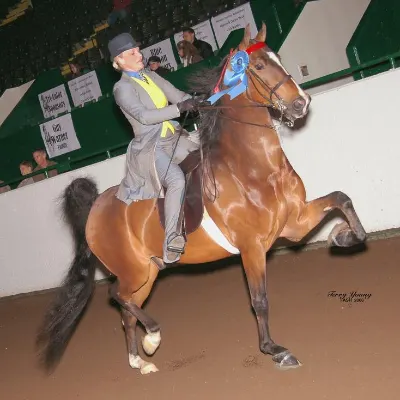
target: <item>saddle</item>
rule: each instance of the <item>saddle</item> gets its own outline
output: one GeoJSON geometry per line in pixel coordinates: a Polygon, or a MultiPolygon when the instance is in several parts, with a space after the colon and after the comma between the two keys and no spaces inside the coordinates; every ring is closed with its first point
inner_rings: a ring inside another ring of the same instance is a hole
{"type": "MultiPolygon", "coordinates": [[[[183,227],[182,233],[185,237],[197,230],[201,223],[203,217],[204,207],[202,195],[202,185],[200,163],[201,158],[199,149],[197,151],[190,153],[179,165],[185,176],[186,185],[185,188],[185,195],[183,209],[181,216],[183,227]]],[[[157,202],[159,214],[160,222],[165,231],[164,198],[159,198],[157,202]]]]}

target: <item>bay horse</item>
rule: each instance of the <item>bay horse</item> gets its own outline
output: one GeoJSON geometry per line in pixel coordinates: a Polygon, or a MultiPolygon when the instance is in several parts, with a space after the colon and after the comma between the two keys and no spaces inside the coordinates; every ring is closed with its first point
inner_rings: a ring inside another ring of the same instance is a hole
{"type": "MultiPolygon", "coordinates": [[[[199,130],[201,155],[198,167],[186,170],[195,177],[201,172],[202,183],[195,210],[205,211],[230,245],[240,253],[257,322],[260,352],[270,355],[280,369],[297,368],[302,364],[288,349],[274,342],[270,334],[268,318],[269,308],[267,293],[266,254],[278,238],[285,238],[297,243],[314,228],[334,209],[340,210],[346,219],[334,227],[328,238],[328,245],[347,247],[366,241],[366,233],[348,196],[339,190],[310,201],[306,201],[306,192],[302,181],[284,154],[269,109],[278,109],[289,125],[307,115],[311,99],[299,86],[284,68],[279,57],[266,45],[266,28],[264,23],[253,40],[248,25],[240,43],[215,69],[206,69],[192,77],[192,87],[201,92],[211,95],[228,88],[221,78],[227,72],[240,65],[229,63],[240,52],[248,52],[248,62],[244,70],[248,83],[245,91],[236,96],[224,95],[214,104],[200,108],[199,130]]],[[[136,325],[139,320],[147,331],[142,341],[143,348],[147,355],[153,355],[161,342],[160,326],[142,308],[160,271],[164,233],[161,216],[162,204],[159,198],[133,202],[129,207],[115,197],[117,185],[99,194],[95,183],[89,178],[77,178],[70,183],[63,193],[63,213],[72,230],[75,241],[75,256],[57,297],[45,317],[37,338],[37,346],[43,347],[41,359],[46,370],[54,369],[60,360],[94,289],[95,268],[102,264],[116,279],[110,288],[110,295],[120,305],[130,365],[144,374],[157,371],[157,366],[139,357],[136,336],[136,325]]],[[[235,251],[219,244],[204,227],[194,224],[188,231],[186,250],[179,262],[184,265],[206,263],[230,257],[235,251]]],[[[192,183],[192,194],[196,192],[192,183]]]]}

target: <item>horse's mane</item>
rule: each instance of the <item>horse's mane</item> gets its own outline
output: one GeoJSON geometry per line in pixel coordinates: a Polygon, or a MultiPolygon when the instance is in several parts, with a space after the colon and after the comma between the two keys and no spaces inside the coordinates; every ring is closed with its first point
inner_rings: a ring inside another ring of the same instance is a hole
{"type": "MultiPolygon", "coordinates": [[[[217,146],[219,137],[221,130],[220,118],[218,118],[221,110],[217,108],[209,108],[211,109],[199,110],[199,131],[204,152],[217,146]]],[[[218,66],[213,68],[207,68],[205,67],[197,70],[188,77],[188,83],[191,91],[197,93],[197,95],[204,94],[208,96],[212,96],[214,88],[220,77],[226,62],[227,56],[222,59],[222,60],[218,66]]]]}
{"type": "MultiPolygon", "coordinates": [[[[213,171],[213,163],[217,160],[217,156],[219,145],[219,139],[222,128],[221,118],[220,118],[221,109],[210,107],[209,109],[199,110],[198,130],[200,138],[203,162],[203,183],[206,184],[204,175],[206,174],[213,184],[212,190],[214,193],[213,197],[216,198],[216,188],[213,171]]],[[[213,91],[221,75],[228,56],[223,58],[218,66],[213,68],[201,68],[192,73],[187,79],[189,87],[191,92],[196,92],[197,95],[207,95],[207,98],[213,94],[213,91]]],[[[211,182],[207,179],[207,185],[211,182]]],[[[219,102],[218,100],[215,104],[216,106],[219,102]]]]}

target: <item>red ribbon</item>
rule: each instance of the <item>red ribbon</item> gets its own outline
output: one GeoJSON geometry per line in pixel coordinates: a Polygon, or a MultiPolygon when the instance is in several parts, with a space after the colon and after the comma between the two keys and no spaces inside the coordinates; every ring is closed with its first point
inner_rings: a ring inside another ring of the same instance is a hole
{"type": "Polygon", "coordinates": [[[257,42],[257,43],[250,46],[246,49],[246,53],[250,55],[253,52],[259,49],[266,47],[266,46],[264,42],[257,42]]]}

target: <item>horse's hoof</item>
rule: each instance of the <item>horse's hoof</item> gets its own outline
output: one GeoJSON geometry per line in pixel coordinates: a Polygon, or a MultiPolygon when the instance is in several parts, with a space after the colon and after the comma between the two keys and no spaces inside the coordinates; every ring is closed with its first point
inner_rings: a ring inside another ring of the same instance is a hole
{"type": "Polygon", "coordinates": [[[284,351],[284,352],[277,354],[272,358],[275,363],[276,368],[283,371],[285,370],[298,368],[298,367],[302,366],[301,362],[293,355],[288,351],[284,351]]]}
{"type": "Polygon", "coordinates": [[[131,367],[135,369],[139,369],[141,374],[143,375],[148,374],[152,372],[157,372],[158,368],[152,363],[145,361],[139,356],[135,356],[130,354],[129,357],[129,363],[131,367]]]}
{"type": "Polygon", "coordinates": [[[144,364],[140,369],[140,373],[143,375],[145,375],[153,372],[157,372],[159,371],[158,369],[153,363],[145,362],[145,366],[144,364]]]}
{"type": "Polygon", "coordinates": [[[153,355],[160,345],[161,339],[160,331],[156,331],[158,332],[151,332],[147,334],[143,337],[142,342],[143,349],[147,355],[151,356],[152,355],[153,355]]]}
{"type": "Polygon", "coordinates": [[[362,242],[362,240],[359,240],[354,233],[349,227],[347,223],[343,222],[336,225],[332,230],[328,237],[327,241],[329,246],[346,247],[351,247],[362,242]]]}

